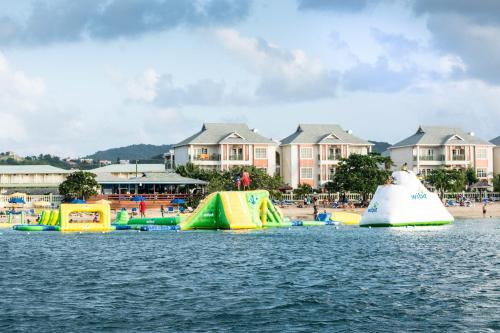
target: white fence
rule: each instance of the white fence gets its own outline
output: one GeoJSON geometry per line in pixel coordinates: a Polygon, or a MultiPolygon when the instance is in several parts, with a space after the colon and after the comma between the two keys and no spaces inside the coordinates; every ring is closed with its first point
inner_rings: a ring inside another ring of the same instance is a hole
{"type": "MultiPolygon", "coordinates": [[[[450,193],[452,192],[443,194],[445,199],[454,199],[460,196],[472,201],[480,201],[486,197],[493,199],[500,202],[500,192],[489,192],[485,193],[475,192],[466,192],[450,193]]],[[[339,201],[339,197],[339,193],[334,193],[330,194],[326,193],[313,194],[321,201],[325,199],[328,201],[339,201]]],[[[304,197],[303,195],[294,195],[292,192],[287,194],[283,194],[282,200],[295,201],[303,201],[304,197]]],[[[362,200],[362,196],[357,193],[347,193],[346,195],[349,201],[358,202],[362,200]]],[[[368,195],[368,199],[371,199],[372,195],[368,195]]],[[[314,195],[312,194],[306,196],[311,197],[314,195]]]]}
{"type": "MultiPolygon", "coordinates": [[[[59,205],[62,201],[64,196],[60,195],[56,195],[50,194],[48,195],[26,195],[22,197],[25,199],[26,204],[30,204],[41,201],[48,202],[52,204],[59,205]]],[[[8,202],[11,197],[10,195],[0,195],[0,202],[8,202]]]]}

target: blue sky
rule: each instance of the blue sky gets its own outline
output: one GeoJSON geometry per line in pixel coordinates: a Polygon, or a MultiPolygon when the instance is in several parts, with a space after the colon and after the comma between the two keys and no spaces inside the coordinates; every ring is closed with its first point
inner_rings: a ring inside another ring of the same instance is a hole
{"type": "Polygon", "coordinates": [[[103,149],[137,143],[167,144],[177,142],[198,130],[203,122],[245,122],[270,138],[281,139],[293,131],[298,123],[337,123],[366,139],[395,142],[413,133],[419,124],[459,126],[486,139],[500,136],[500,2],[491,0],[409,0],[349,1],[327,0],[161,0],[141,1],[137,0],[37,1],[24,0],[0,3],[0,151],[13,150],[21,154],[53,153],[62,156],[81,156],[103,149]]]}

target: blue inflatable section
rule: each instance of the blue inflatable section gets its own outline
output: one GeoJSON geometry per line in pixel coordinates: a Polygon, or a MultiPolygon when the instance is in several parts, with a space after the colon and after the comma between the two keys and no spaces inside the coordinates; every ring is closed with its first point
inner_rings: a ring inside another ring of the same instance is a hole
{"type": "Polygon", "coordinates": [[[139,230],[142,231],[176,231],[180,230],[180,226],[178,225],[143,225],[145,226],[141,226],[139,230]]]}
{"type": "Polygon", "coordinates": [[[117,230],[130,230],[133,228],[129,225],[124,225],[116,224],[112,224],[112,227],[114,227],[116,231],[117,230]]]}

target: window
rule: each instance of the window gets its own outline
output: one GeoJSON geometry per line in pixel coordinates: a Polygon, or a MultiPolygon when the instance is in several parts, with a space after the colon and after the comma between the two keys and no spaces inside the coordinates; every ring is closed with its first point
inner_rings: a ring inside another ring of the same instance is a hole
{"type": "Polygon", "coordinates": [[[476,154],[477,159],[480,160],[486,160],[487,158],[487,150],[483,148],[479,148],[481,149],[477,149],[476,154]]]}
{"type": "Polygon", "coordinates": [[[336,168],[332,167],[330,169],[329,167],[328,174],[328,180],[331,180],[329,181],[333,180],[336,170],[336,168]]]}
{"type": "Polygon", "coordinates": [[[313,168],[301,168],[300,171],[300,178],[303,179],[312,179],[313,177],[313,168]]]}
{"type": "Polygon", "coordinates": [[[300,151],[300,158],[303,159],[312,159],[313,157],[313,149],[311,148],[301,148],[300,151]]]}
{"type": "Polygon", "coordinates": [[[477,171],[477,177],[480,178],[486,178],[487,176],[487,171],[486,169],[478,168],[477,171]]]}
{"type": "Polygon", "coordinates": [[[366,152],[365,148],[361,147],[351,147],[349,148],[350,154],[353,154],[362,155],[366,154],[366,152]]]}
{"type": "Polygon", "coordinates": [[[267,148],[255,148],[255,158],[258,159],[267,159],[267,148]]]}

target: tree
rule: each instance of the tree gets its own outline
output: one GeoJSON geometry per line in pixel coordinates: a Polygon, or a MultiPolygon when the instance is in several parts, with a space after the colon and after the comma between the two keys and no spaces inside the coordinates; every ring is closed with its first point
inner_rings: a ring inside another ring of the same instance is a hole
{"type": "Polygon", "coordinates": [[[496,192],[500,192],[500,175],[498,175],[494,177],[493,180],[494,191],[496,192]]]}
{"type": "Polygon", "coordinates": [[[369,194],[374,193],[378,186],[384,184],[391,173],[386,169],[387,165],[392,165],[392,161],[388,158],[373,154],[367,155],[352,154],[346,159],[342,159],[336,169],[336,172],[333,178],[334,185],[332,188],[337,191],[342,192],[351,191],[359,193],[362,195],[363,204],[367,203],[369,194]],[[384,165],[384,169],[380,168],[379,165],[384,165]]]}
{"type": "Polygon", "coordinates": [[[294,190],[294,194],[300,196],[305,196],[314,192],[310,184],[302,183],[294,190]]]}
{"type": "Polygon", "coordinates": [[[76,199],[82,199],[84,200],[90,197],[98,194],[97,189],[99,185],[96,180],[96,175],[92,173],[83,171],[78,171],[73,173],[72,173],[67,177],[65,181],[61,183],[59,187],[59,191],[67,200],[76,199]]]}
{"type": "Polygon", "coordinates": [[[441,198],[445,195],[443,194],[448,191],[459,192],[464,190],[466,180],[465,173],[460,170],[439,168],[441,169],[435,169],[430,172],[426,178],[426,181],[433,186],[439,191],[441,198]]]}
{"type": "Polygon", "coordinates": [[[470,186],[478,182],[478,179],[476,175],[476,171],[473,168],[469,167],[468,167],[465,172],[465,178],[467,186],[471,187],[470,186]]]}

